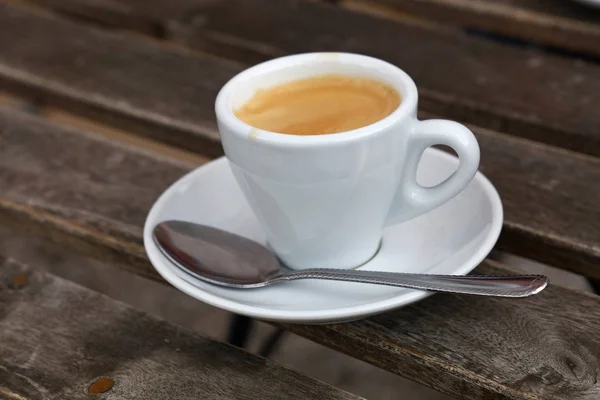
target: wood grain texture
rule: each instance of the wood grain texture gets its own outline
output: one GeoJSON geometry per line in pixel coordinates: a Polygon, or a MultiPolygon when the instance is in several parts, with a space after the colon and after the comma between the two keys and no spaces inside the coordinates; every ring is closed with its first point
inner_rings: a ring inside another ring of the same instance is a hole
{"type": "MultiPolygon", "coordinates": [[[[420,105],[424,110],[451,118],[593,155],[600,156],[600,66],[575,59],[561,57],[530,48],[509,46],[448,30],[440,30],[375,17],[337,7],[294,0],[267,1],[263,0],[216,0],[212,1],[178,0],[152,8],[157,3],[138,0],[117,0],[128,12],[119,13],[113,5],[110,18],[103,14],[105,1],[73,0],[63,3],[56,0],[38,0],[43,4],[105,22],[135,29],[131,21],[137,16],[141,23],[162,26],[162,36],[193,48],[250,63],[286,54],[313,51],[347,51],[367,54],[386,60],[403,68],[414,78],[420,89],[420,105]],[[117,15],[126,15],[126,21],[120,22],[117,15]]],[[[8,32],[40,30],[41,21],[31,21],[22,15],[0,20],[8,32]]],[[[34,59],[17,67],[43,76],[48,73],[35,64],[34,59]]],[[[65,30],[72,33],[52,41],[67,46],[77,27],[69,25],[65,30]]],[[[42,35],[39,39],[43,47],[48,38],[42,35]]],[[[8,64],[13,57],[8,53],[4,58],[8,64]]],[[[61,24],[57,21],[48,21],[46,26],[61,24]]],[[[30,88],[33,84],[27,80],[21,82],[30,88]]],[[[165,63],[160,69],[172,69],[165,63]]]]}
{"type": "MultiPolygon", "coordinates": [[[[440,22],[454,24],[487,32],[499,34],[543,45],[555,47],[572,52],[588,54],[595,57],[600,56],[600,11],[573,1],[557,0],[375,0],[379,3],[389,6],[393,9],[440,22]]],[[[370,0],[364,4],[373,4],[370,0]]]]}
{"type": "Polygon", "coordinates": [[[3,221],[13,221],[22,228],[41,229],[52,237],[58,232],[66,233],[65,238],[78,243],[65,243],[75,247],[86,246],[85,251],[108,262],[123,261],[123,255],[128,255],[125,265],[143,275],[158,279],[156,272],[146,263],[144,250],[139,245],[131,246],[130,243],[140,243],[143,222],[150,207],[161,191],[196,165],[181,162],[126,146],[114,144],[110,139],[89,136],[79,132],[65,130],[15,112],[10,109],[0,109],[0,178],[1,185],[0,207],[4,212],[3,221]],[[109,252],[101,246],[96,252],[94,245],[106,241],[106,234],[113,237],[114,252],[109,252]],[[30,221],[22,225],[18,221],[30,221]]]}
{"type": "MultiPolygon", "coordinates": [[[[600,202],[600,164],[596,159],[568,152],[474,127],[482,150],[481,169],[497,186],[505,206],[505,227],[500,243],[503,249],[596,278],[600,278],[600,270],[597,266],[600,259],[600,227],[597,223],[600,218],[600,211],[597,206],[600,202]]],[[[54,193],[55,198],[48,198],[49,202],[62,206],[52,213],[65,212],[67,220],[79,205],[74,199],[78,199],[84,207],[92,207],[96,199],[102,199],[95,192],[109,191],[115,198],[111,206],[99,203],[97,215],[109,216],[114,220],[128,218],[127,222],[133,225],[140,225],[147,210],[161,190],[187,170],[186,166],[162,167],[150,157],[143,160],[136,157],[128,164],[121,165],[114,149],[105,142],[101,145],[91,138],[89,143],[81,143],[78,138],[61,132],[32,122],[19,122],[19,118],[3,113],[7,126],[16,125],[2,133],[6,145],[0,163],[13,172],[14,176],[6,175],[4,184],[10,189],[3,199],[38,197],[40,193],[54,193]],[[52,176],[42,180],[38,174],[53,170],[42,162],[51,149],[58,155],[54,163],[71,172],[63,174],[62,180],[52,176]],[[96,176],[118,173],[105,184],[96,180],[96,176]],[[122,189],[126,182],[136,182],[137,188],[122,189]],[[91,147],[98,157],[90,163],[91,147]],[[106,170],[95,174],[96,165],[106,170]],[[28,153],[32,154],[23,161],[20,157],[28,153]],[[66,146],[73,151],[60,152],[66,146]],[[25,173],[29,169],[34,169],[35,173],[25,173]]],[[[207,126],[214,121],[213,111],[198,111],[187,116],[190,125],[207,126]]],[[[210,94],[193,93],[198,104],[208,104],[210,94]]],[[[193,144],[197,134],[191,133],[187,137],[187,143],[193,144]]],[[[176,103],[168,103],[177,114],[176,103]]],[[[158,136],[170,133],[157,131],[158,136]]]]}
{"type": "MultiPolygon", "coordinates": [[[[285,326],[289,330],[449,394],[465,398],[542,399],[560,398],[567,393],[576,398],[593,398],[600,394],[595,378],[600,354],[597,322],[598,298],[553,287],[539,296],[523,300],[492,299],[439,295],[404,309],[355,323],[319,327],[285,326]]],[[[88,254],[152,279],[161,279],[147,262],[142,245],[141,225],[148,208],[168,183],[185,172],[187,166],[75,132],[70,132],[26,116],[0,111],[0,215],[3,224],[16,231],[27,229],[46,236],[68,249],[88,254]],[[68,147],[73,151],[59,152],[68,147]]],[[[504,267],[488,262],[478,268],[479,273],[508,273],[504,267]]]]}
{"type": "MultiPolygon", "coordinates": [[[[45,74],[42,80],[35,74],[39,86],[56,100],[83,108],[105,121],[103,115],[127,119],[137,125],[148,126],[153,137],[212,155],[220,152],[210,150],[220,148],[215,131],[214,115],[212,103],[220,84],[239,70],[238,66],[203,57],[192,56],[118,36],[81,28],[71,23],[55,21],[16,9],[9,8],[15,30],[31,24],[30,36],[23,35],[20,41],[5,40],[4,55],[12,60],[12,67],[4,67],[4,72],[11,75],[9,82],[14,83],[25,76],[19,85],[34,76],[25,74],[28,69],[45,74]],[[50,32],[57,33],[56,46],[46,46],[43,40],[50,32]]],[[[593,161],[478,129],[483,154],[482,169],[498,187],[506,207],[506,226],[500,245],[504,249],[597,278],[600,274],[595,266],[600,256],[598,214],[598,167],[593,161]]]]}
{"type": "Polygon", "coordinates": [[[151,137],[201,154],[220,155],[222,151],[218,138],[214,114],[214,99],[221,86],[241,67],[226,61],[218,61],[210,57],[195,57],[182,50],[165,51],[162,47],[151,43],[85,28],[0,3],[0,30],[8,29],[0,34],[0,88],[43,101],[47,101],[71,111],[151,137]],[[51,41],[43,43],[46,37],[51,41]]]}
{"type": "MultiPolygon", "coordinates": [[[[600,386],[597,375],[600,358],[599,334],[596,328],[600,318],[595,312],[600,306],[600,299],[596,296],[568,290],[552,285],[542,293],[523,301],[506,301],[496,298],[474,298],[452,295],[436,295],[414,305],[357,322],[319,327],[294,325],[285,328],[325,345],[362,359],[392,372],[399,373],[418,382],[425,383],[460,398],[485,399],[596,399],[600,397],[600,386]]],[[[488,261],[476,271],[488,273],[498,273],[505,270],[488,261]]]]}
{"type": "Polygon", "coordinates": [[[56,399],[83,399],[92,394],[98,394],[93,398],[112,399],[328,399],[359,399],[357,397],[226,344],[204,338],[185,329],[133,309],[126,305],[62,279],[9,260],[0,258],[0,391],[0,397],[13,400],[56,399]],[[27,283],[18,287],[11,284],[17,276],[27,276],[27,283]]]}
{"type": "Polygon", "coordinates": [[[476,127],[471,127],[475,133],[481,149],[480,169],[493,183],[500,195],[504,208],[504,227],[498,243],[498,248],[548,264],[596,278],[600,278],[600,223],[600,160],[571,153],[476,127]]]}

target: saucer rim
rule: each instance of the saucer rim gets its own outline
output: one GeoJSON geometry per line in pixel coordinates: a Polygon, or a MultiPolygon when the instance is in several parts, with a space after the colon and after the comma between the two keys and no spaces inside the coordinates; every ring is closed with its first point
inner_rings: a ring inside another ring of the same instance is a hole
{"type": "MultiPolygon", "coordinates": [[[[284,322],[305,323],[321,323],[347,321],[376,314],[416,302],[435,293],[416,290],[383,300],[345,307],[339,307],[320,310],[282,310],[245,304],[210,293],[188,281],[177,274],[176,267],[163,260],[160,252],[152,238],[152,227],[151,223],[157,219],[163,209],[165,204],[178,188],[201,175],[210,173],[215,169],[222,168],[221,164],[227,164],[227,157],[220,157],[189,172],[170,185],[158,198],[152,206],[144,222],[143,239],[145,251],[153,267],[166,281],[183,292],[207,304],[235,313],[259,319],[284,322]]],[[[490,229],[483,243],[460,268],[455,269],[452,273],[458,275],[464,275],[476,268],[487,256],[497,241],[503,225],[503,209],[500,197],[496,189],[488,178],[482,173],[478,171],[473,179],[478,180],[491,205],[492,220],[490,229]]],[[[429,148],[427,152],[433,152],[437,157],[441,157],[456,163],[456,157],[440,150],[429,148]]],[[[229,290],[261,290],[259,289],[225,289],[229,290]]]]}

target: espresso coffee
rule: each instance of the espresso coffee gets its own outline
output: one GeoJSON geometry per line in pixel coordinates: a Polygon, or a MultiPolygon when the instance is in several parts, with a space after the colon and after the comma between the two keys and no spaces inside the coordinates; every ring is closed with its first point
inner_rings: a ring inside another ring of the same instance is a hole
{"type": "Polygon", "coordinates": [[[322,75],[293,81],[260,90],[248,101],[234,113],[239,119],[252,126],[264,130],[283,134],[302,135],[316,135],[338,133],[363,127],[374,123],[390,115],[401,104],[401,98],[398,92],[392,87],[374,79],[341,75],[322,75]]]}

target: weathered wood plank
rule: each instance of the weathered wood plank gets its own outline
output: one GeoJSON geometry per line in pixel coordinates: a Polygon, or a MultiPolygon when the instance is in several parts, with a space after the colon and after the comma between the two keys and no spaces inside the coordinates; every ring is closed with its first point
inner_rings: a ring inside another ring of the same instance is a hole
{"type": "Polygon", "coordinates": [[[63,231],[81,246],[87,242],[85,251],[108,262],[123,261],[123,254],[128,254],[126,266],[144,276],[158,279],[156,272],[147,264],[143,248],[131,245],[140,241],[143,223],[150,207],[161,191],[195,166],[143,151],[136,148],[113,144],[110,139],[88,136],[81,132],[67,131],[47,124],[9,109],[0,109],[0,202],[4,211],[3,222],[10,223],[27,215],[36,230],[47,226],[46,234],[53,235],[52,231],[63,231]],[[114,254],[101,249],[94,251],[94,244],[105,241],[106,237],[95,232],[104,232],[117,238],[114,242],[114,254]]]}
{"type": "MultiPolygon", "coordinates": [[[[595,312],[600,306],[600,299],[596,296],[568,290],[552,285],[547,290],[532,298],[522,301],[504,301],[500,299],[436,295],[415,305],[347,325],[314,326],[293,326],[292,331],[332,348],[348,353],[395,373],[402,373],[409,378],[432,386],[445,388],[446,392],[461,398],[485,399],[490,398],[529,399],[595,399],[600,397],[600,386],[597,379],[598,367],[600,360],[599,335],[597,331],[600,315],[595,312]],[[470,381],[478,382],[479,391],[468,389],[464,384],[470,381]],[[417,366],[412,363],[414,358],[423,359],[417,366]],[[404,369],[411,364],[410,372],[404,369]]],[[[486,273],[504,271],[485,266],[486,273]]]]}
{"type": "MultiPolygon", "coordinates": [[[[286,54],[310,51],[349,51],[372,55],[399,65],[415,78],[421,93],[420,105],[428,111],[485,127],[598,156],[600,151],[600,66],[575,59],[564,58],[532,49],[509,46],[447,30],[440,30],[374,17],[328,5],[289,0],[270,2],[263,0],[176,0],[165,4],[138,0],[118,0],[105,7],[106,1],[70,0],[64,3],[56,0],[38,0],[45,4],[102,21],[135,29],[135,24],[162,26],[163,36],[194,48],[247,62],[254,62],[286,54]],[[108,8],[111,18],[105,15],[108,8]]],[[[48,35],[42,35],[42,21],[33,22],[19,13],[1,20],[8,33],[37,31],[39,46],[47,47],[48,35]]],[[[65,30],[64,37],[52,39],[53,43],[62,43],[67,48],[70,36],[79,36],[74,26],[64,27],[57,21],[48,21],[44,27],[59,25],[65,30]]],[[[36,65],[35,59],[17,65],[22,70],[27,70],[37,75],[48,76],[48,72],[36,65]]],[[[179,72],[183,67],[175,68],[164,62],[160,68],[179,72]]],[[[25,79],[23,85],[48,90],[25,79]]],[[[4,62],[16,66],[8,53],[4,62]]],[[[53,74],[51,79],[60,79],[61,75],[53,74]]],[[[98,39],[88,39],[96,44],[98,39]]]]}
{"type": "MultiPolygon", "coordinates": [[[[600,352],[597,326],[600,308],[595,297],[552,287],[541,295],[518,301],[439,295],[411,307],[355,323],[318,327],[286,326],[290,330],[386,369],[452,395],[476,399],[485,397],[506,399],[555,398],[568,394],[575,398],[593,398],[600,395],[600,388],[594,380],[600,352]]],[[[186,171],[187,166],[79,133],[67,131],[25,116],[0,112],[0,215],[3,222],[15,230],[28,229],[45,235],[67,248],[90,254],[150,278],[160,280],[145,258],[141,235],[141,225],[148,208],[166,184],[186,171]]],[[[508,272],[505,268],[488,262],[478,268],[481,273],[508,272]]],[[[521,164],[520,160],[508,159],[510,163],[521,164]]],[[[551,151],[547,157],[559,155],[551,151]]],[[[536,147],[543,155],[545,150],[536,147]]]]}
{"type": "Polygon", "coordinates": [[[480,169],[493,183],[500,194],[504,207],[504,227],[498,244],[498,248],[565,269],[569,269],[588,277],[599,278],[600,266],[600,212],[600,160],[567,152],[521,139],[511,137],[476,127],[472,127],[481,146],[481,162],[480,169]]]}
{"type": "Polygon", "coordinates": [[[201,337],[183,328],[135,310],[124,304],[70,282],[25,266],[14,261],[0,258],[0,393],[0,398],[27,400],[56,398],[65,399],[85,398],[89,395],[104,393],[102,398],[139,399],[279,399],[283,398],[306,399],[359,399],[355,396],[228,345],[201,337]]]}
{"type": "MultiPolygon", "coordinates": [[[[573,1],[557,0],[377,0],[376,2],[389,6],[393,9],[445,23],[449,23],[516,38],[573,52],[578,52],[596,56],[600,56],[600,11],[573,1]]],[[[365,2],[366,5],[374,2],[365,2]]]]}
{"type": "MultiPolygon", "coordinates": [[[[482,169],[498,187],[506,207],[506,223],[500,246],[504,249],[545,262],[568,268],[588,276],[600,278],[600,271],[594,266],[600,259],[600,227],[595,223],[600,217],[596,205],[600,200],[600,189],[596,188],[600,181],[598,163],[589,157],[579,156],[481,129],[476,129],[482,150],[482,169]]],[[[155,49],[142,49],[141,54],[150,53],[155,63],[165,66],[160,72],[157,67],[132,68],[128,58],[114,55],[133,53],[144,47],[145,43],[129,43],[125,46],[120,38],[109,36],[109,45],[103,46],[104,40],[93,43],[94,52],[86,52],[87,39],[67,50],[37,50],[37,45],[29,51],[14,50],[26,64],[38,57],[40,65],[48,65],[45,71],[54,70],[61,71],[67,86],[61,86],[61,93],[82,102],[100,98],[111,113],[132,114],[152,117],[152,122],[166,120],[170,126],[185,126],[189,128],[180,139],[190,147],[202,151],[204,140],[216,140],[215,127],[210,128],[210,136],[199,139],[204,129],[214,124],[213,100],[217,89],[210,74],[206,75],[210,89],[203,86],[206,71],[224,76],[235,73],[235,68],[213,60],[190,57],[155,49]],[[94,65],[88,73],[64,72],[69,62],[77,63],[77,57],[84,57],[80,63],[94,65]],[[173,81],[173,87],[183,88],[183,76],[190,80],[189,89],[180,95],[168,91],[168,83],[173,81]],[[54,60],[54,55],[62,52],[65,57],[54,60]],[[153,85],[154,80],[162,81],[161,85],[153,85]],[[165,100],[160,96],[163,91],[167,92],[165,100]],[[108,64],[112,67],[104,69],[99,66],[108,64]],[[46,60],[51,58],[56,65],[46,60]]],[[[40,157],[50,143],[41,147],[35,143],[47,143],[47,139],[41,138],[28,144],[40,157]]],[[[153,134],[168,141],[172,139],[170,130],[162,130],[163,125],[158,125],[153,134]]],[[[183,171],[179,170],[160,182],[165,186],[183,171]]],[[[81,162],[72,168],[89,168],[81,162]]],[[[140,209],[148,209],[150,198],[140,209]]],[[[79,154],[85,154],[88,150],[80,149],[79,154]]],[[[23,70],[12,70],[19,74],[23,70]]],[[[214,148],[221,146],[215,142],[214,148]]]]}
{"type": "MultiPolygon", "coordinates": [[[[9,19],[20,24],[12,27],[17,30],[31,24],[31,32],[17,41],[5,40],[4,55],[11,59],[11,66],[0,63],[0,75],[12,77],[3,81],[22,86],[35,94],[40,89],[55,100],[86,109],[102,120],[115,117],[128,119],[130,129],[142,125],[150,128],[150,136],[204,153],[218,154],[220,146],[214,120],[213,101],[220,84],[241,68],[206,57],[196,57],[118,36],[85,29],[72,24],[39,17],[17,9],[8,8],[16,17],[9,19]],[[46,46],[42,38],[56,32],[56,45],[46,46]],[[35,77],[37,87],[28,86],[35,77]],[[205,143],[213,143],[208,150],[205,143]],[[33,72],[45,75],[41,78],[33,72]]],[[[600,258],[597,203],[600,190],[594,189],[598,181],[598,169],[593,160],[564,153],[477,128],[483,154],[481,167],[498,186],[506,207],[506,223],[501,245],[504,249],[559,266],[596,278],[600,277],[595,264],[600,258]]]]}
{"type": "Polygon", "coordinates": [[[219,89],[233,74],[241,69],[237,64],[225,61],[216,61],[210,57],[194,57],[182,50],[165,51],[162,47],[130,38],[124,39],[118,35],[86,29],[74,24],[6,5],[0,3],[0,89],[51,102],[56,105],[107,123],[111,123],[198,153],[216,155],[222,154],[214,119],[214,99],[219,89]],[[42,43],[44,37],[53,36],[52,43],[42,43]]]}

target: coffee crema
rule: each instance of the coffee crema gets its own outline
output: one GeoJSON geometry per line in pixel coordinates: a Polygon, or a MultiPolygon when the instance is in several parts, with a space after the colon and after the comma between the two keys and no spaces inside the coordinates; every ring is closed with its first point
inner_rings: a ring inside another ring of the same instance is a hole
{"type": "Polygon", "coordinates": [[[292,81],[257,91],[250,100],[234,112],[239,119],[252,126],[264,130],[283,134],[302,135],[316,135],[337,133],[360,128],[374,123],[390,115],[401,103],[401,96],[393,87],[373,79],[331,74],[292,81]]]}

